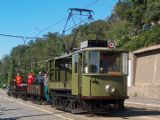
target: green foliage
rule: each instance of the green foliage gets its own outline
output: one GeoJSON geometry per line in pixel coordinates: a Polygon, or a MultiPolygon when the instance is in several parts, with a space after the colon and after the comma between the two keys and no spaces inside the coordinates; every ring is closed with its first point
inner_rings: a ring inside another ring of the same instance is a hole
{"type": "Polygon", "coordinates": [[[128,19],[130,19],[130,12],[131,6],[131,2],[129,0],[127,1],[119,1],[114,8],[113,12],[110,18],[110,21],[114,22],[112,21],[118,21],[128,19]]]}
{"type": "Polygon", "coordinates": [[[151,21],[156,22],[158,22],[160,19],[160,2],[156,1],[152,2],[148,2],[147,5],[147,9],[145,15],[145,21],[148,22],[153,22],[151,21]]]}
{"type": "Polygon", "coordinates": [[[130,24],[126,21],[117,21],[119,22],[115,22],[111,23],[111,27],[112,25],[113,27],[107,31],[106,32],[106,37],[107,39],[116,41],[117,45],[117,47],[121,47],[130,39],[129,34],[130,24]]]}
{"type": "Polygon", "coordinates": [[[160,44],[159,41],[159,28],[160,30],[158,23],[160,20],[160,4],[158,1],[140,0],[119,0],[119,1],[114,8],[114,9],[113,13],[109,19],[110,23],[111,21],[111,26],[109,31],[106,31],[106,36],[107,38],[115,40],[117,43],[118,47],[127,49],[128,50],[132,51],[140,48],[147,47],[153,45],[160,44]],[[144,28],[145,25],[150,26],[146,29],[144,29],[144,28]],[[154,23],[154,26],[150,24],[154,23]]]}
{"type": "Polygon", "coordinates": [[[142,33],[139,33],[139,35],[132,37],[130,41],[129,41],[123,46],[124,48],[129,50],[131,51],[136,50],[140,48],[147,47],[155,45],[160,44],[160,25],[156,25],[158,26],[153,26],[148,30],[144,30],[140,32],[142,33]]]}
{"type": "Polygon", "coordinates": [[[3,84],[7,84],[8,82],[8,73],[10,72],[8,72],[10,69],[10,56],[6,55],[7,56],[4,56],[2,60],[0,62],[0,87],[4,86],[3,85],[3,84]]]}

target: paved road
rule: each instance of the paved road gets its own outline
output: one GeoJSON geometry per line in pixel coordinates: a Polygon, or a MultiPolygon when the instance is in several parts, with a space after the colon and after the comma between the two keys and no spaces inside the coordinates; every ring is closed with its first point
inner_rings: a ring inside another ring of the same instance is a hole
{"type": "Polygon", "coordinates": [[[125,105],[127,109],[124,111],[110,112],[106,113],[86,114],[72,114],[67,112],[56,110],[48,105],[40,105],[34,104],[29,101],[23,101],[23,100],[10,97],[7,96],[3,90],[0,90],[0,120],[107,120],[122,120],[126,119],[135,120],[160,120],[160,102],[158,101],[153,101],[155,102],[149,101],[145,101],[141,99],[135,99],[127,100],[125,105]]]}
{"type": "Polygon", "coordinates": [[[44,105],[46,106],[34,104],[32,102],[28,101],[23,101],[23,100],[10,97],[7,96],[5,92],[6,91],[0,90],[0,120],[73,120],[69,118],[68,117],[59,115],[60,112],[64,112],[62,111],[53,111],[53,109],[48,105],[44,105]],[[47,109],[48,108],[50,109],[47,109]]]}

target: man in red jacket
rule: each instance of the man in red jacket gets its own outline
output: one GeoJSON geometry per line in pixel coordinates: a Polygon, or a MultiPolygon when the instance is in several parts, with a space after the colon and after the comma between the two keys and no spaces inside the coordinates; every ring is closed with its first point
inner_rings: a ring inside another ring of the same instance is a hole
{"type": "Polygon", "coordinates": [[[34,77],[32,73],[29,73],[28,76],[28,85],[31,85],[34,81],[34,77]]]}
{"type": "Polygon", "coordinates": [[[19,73],[18,73],[16,77],[16,82],[17,86],[21,86],[22,78],[19,73]]]}

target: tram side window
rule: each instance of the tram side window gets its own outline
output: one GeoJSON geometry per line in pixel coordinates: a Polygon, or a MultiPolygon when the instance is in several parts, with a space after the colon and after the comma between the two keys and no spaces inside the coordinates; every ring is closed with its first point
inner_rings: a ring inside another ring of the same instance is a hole
{"type": "Polygon", "coordinates": [[[55,64],[55,81],[59,81],[59,77],[58,72],[59,74],[58,70],[59,72],[58,64],[59,66],[59,63],[56,59],[55,64]]]}
{"type": "Polygon", "coordinates": [[[87,56],[87,52],[84,52],[83,55],[83,73],[88,73],[88,67],[87,56]]]}
{"type": "Polygon", "coordinates": [[[122,56],[123,61],[122,59],[123,66],[122,69],[122,73],[126,75],[128,74],[128,53],[123,53],[122,56]]]}
{"type": "Polygon", "coordinates": [[[49,69],[50,73],[49,71],[50,75],[49,73],[49,79],[51,82],[55,81],[54,71],[55,72],[54,60],[51,60],[49,63],[49,69]]]}
{"type": "Polygon", "coordinates": [[[75,55],[74,58],[74,63],[75,67],[74,68],[74,72],[77,73],[78,71],[78,55],[75,55]]]}

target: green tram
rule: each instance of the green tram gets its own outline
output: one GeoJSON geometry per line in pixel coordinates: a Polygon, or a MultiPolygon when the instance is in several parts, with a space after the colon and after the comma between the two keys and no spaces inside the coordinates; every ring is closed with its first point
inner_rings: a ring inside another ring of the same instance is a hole
{"type": "Polygon", "coordinates": [[[113,108],[120,109],[124,109],[124,100],[128,98],[127,93],[127,79],[128,69],[127,71],[128,65],[128,53],[127,51],[114,48],[114,43],[110,42],[111,44],[108,45],[109,42],[105,41],[99,41],[89,40],[81,43],[80,49],[61,56],[54,58],[48,60],[49,78],[49,93],[52,100],[52,106],[56,107],[56,108],[72,112],[73,113],[81,112],[85,111],[89,112],[90,111],[102,111],[107,110],[113,108]]]}

